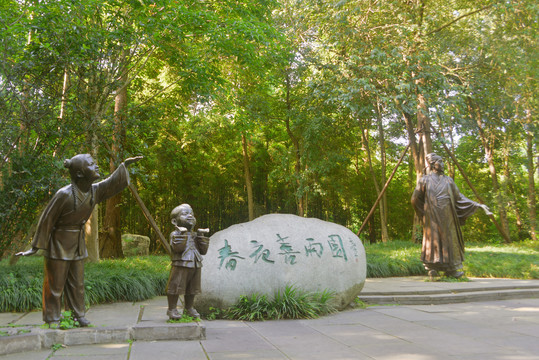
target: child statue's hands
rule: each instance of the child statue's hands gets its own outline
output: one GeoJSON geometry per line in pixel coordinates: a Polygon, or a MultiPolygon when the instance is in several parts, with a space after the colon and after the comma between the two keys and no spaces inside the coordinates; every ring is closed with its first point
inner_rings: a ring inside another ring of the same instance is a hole
{"type": "Polygon", "coordinates": [[[209,228],[205,228],[203,229],[198,229],[197,231],[197,235],[200,236],[206,236],[208,235],[210,231],[209,228]]]}
{"type": "Polygon", "coordinates": [[[184,233],[188,231],[188,229],[184,227],[180,226],[176,226],[177,231],[182,232],[180,233],[184,233]]]}

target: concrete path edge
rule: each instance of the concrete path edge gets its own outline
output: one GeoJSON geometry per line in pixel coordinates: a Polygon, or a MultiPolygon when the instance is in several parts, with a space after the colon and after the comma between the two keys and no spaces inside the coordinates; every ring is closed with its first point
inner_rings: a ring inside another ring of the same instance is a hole
{"type": "Polygon", "coordinates": [[[0,355],[10,354],[20,352],[34,351],[44,349],[49,349],[56,344],[60,344],[69,346],[78,345],[117,343],[139,340],[204,340],[206,337],[206,328],[202,321],[193,323],[161,324],[138,324],[133,326],[121,327],[93,328],[94,327],[65,330],[49,329],[44,329],[32,327],[18,327],[16,331],[30,331],[27,333],[17,334],[9,336],[4,336],[0,337],[0,355]]]}

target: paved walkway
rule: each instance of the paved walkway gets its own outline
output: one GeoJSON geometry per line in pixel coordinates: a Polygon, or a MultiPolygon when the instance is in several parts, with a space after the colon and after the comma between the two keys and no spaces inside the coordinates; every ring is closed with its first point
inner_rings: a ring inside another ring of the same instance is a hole
{"type": "MultiPolygon", "coordinates": [[[[222,359],[345,359],[445,360],[450,359],[539,360],[539,298],[532,293],[522,294],[516,299],[463,302],[458,299],[459,294],[475,291],[502,292],[539,288],[539,280],[526,281],[493,279],[474,279],[470,282],[446,283],[425,282],[423,278],[368,279],[362,294],[403,295],[438,295],[448,292],[456,296],[457,301],[436,305],[370,306],[364,309],[352,309],[318,319],[251,322],[217,320],[202,322],[206,336],[205,340],[169,341],[122,340],[106,344],[67,346],[56,350],[48,349],[0,356],[0,360],[121,359],[125,360],[152,359],[160,360],[175,359],[189,360],[222,359]]],[[[121,329],[133,323],[160,326],[164,324],[165,297],[159,297],[146,302],[102,305],[93,307],[88,313],[88,317],[95,325],[95,329],[121,329]]],[[[0,325],[4,325],[9,317],[17,324],[40,322],[40,313],[24,314],[0,314],[0,325]]]]}

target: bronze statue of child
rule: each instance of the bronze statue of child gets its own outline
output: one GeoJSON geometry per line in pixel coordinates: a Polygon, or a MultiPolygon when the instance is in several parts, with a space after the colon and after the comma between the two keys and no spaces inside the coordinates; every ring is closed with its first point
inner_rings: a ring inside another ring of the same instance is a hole
{"type": "Polygon", "coordinates": [[[171,256],[172,265],[166,291],[168,303],[168,307],[167,314],[171,320],[176,320],[181,319],[182,315],[177,311],[177,303],[180,295],[184,295],[184,314],[199,319],[200,315],[194,308],[194,300],[196,295],[201,293],[201,278],[202,256],[206,254],[209,246],[209,239],[206,235],[209,233],[209,229],[199,229],[193,232],[196,222],[192,209],[189,204],[182,204],[173,209],[171,213],[171,221],[176,229],[170,233],[171,256]]]}

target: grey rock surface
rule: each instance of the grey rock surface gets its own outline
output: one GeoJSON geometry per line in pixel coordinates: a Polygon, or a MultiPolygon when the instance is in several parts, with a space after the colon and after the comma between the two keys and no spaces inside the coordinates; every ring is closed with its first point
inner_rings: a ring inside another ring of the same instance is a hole
{"type": "Polygon", "coordinates": [[[340,309],[346,307],[359,293],[363,287],[366,276],[366,259],[363,245],[357,236],[347,228],[340,225],[312,218],[305,218],[288,214],[270,214],[258,218],[250,222],[234,225],[211,236],[209,249],[204,258],[202,273],[202,294],[196,297],[196,308],[203,311],[210,306],[224,308],[234,304],[241,295],[264,294],[271,298],[277,290],[282,290],[290,284],[300,291],[312,292],[331,291],[335,293],[335,306],[340,309]]]}
{"type": "Polygon", "coordinates": [[[121,238],[122,242],[122,249],[125,256],[140,256],[149,254],[149,249],[150,241],[149,237],[141,235],[133,234],[123,234],[121,238]]]}

